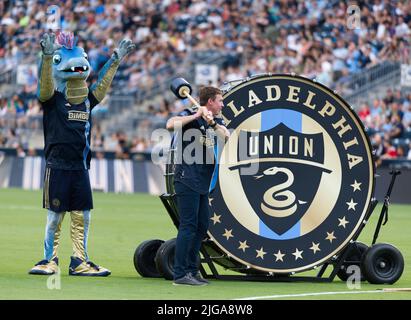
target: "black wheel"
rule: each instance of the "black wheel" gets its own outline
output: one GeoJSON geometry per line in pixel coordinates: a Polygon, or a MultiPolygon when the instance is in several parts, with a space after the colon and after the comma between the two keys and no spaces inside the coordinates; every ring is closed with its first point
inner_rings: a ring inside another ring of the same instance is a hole
{"type": "Polygon", "coordinates": [[[157,251],[164,242],[163,240],[153,239],[155,240],[147,240],[141,243],[136,249],[134,255],[134,265],[137,272],[143,277],[147,277],[160,278],[161,276],[156,267],[155,262],[155,256],[157,251]]]}
{"type": "Polygon", "coordinates": [[[164,277],[167,280],[173,280],[174,272],[174,258],[176,242],[176,238],[173,238],[164,242],[160,247],[157,252],[155,258],[155,264],[160,275],[164,277]]]}
{"type": "Polygon", "coordinates": [[[376,244],[369,248],[364,255],[363,263],[362,266],[364,275],[367,281],[373,284],[393,284],[399,279],[403,272],[404,266],[404,259],[400,251],[395,247],[389,244],[382,243],[380,244],[376,244]]]}
{"type": "MultiPolygon", "coordinates": [[[[346,257],[338,272],[337,271],[337,276],[343,281],[347,281],[350,276],[351,276],[352,272],[349,272],[349,267],[353,265],[355,265],[359,267],[361,266],[361,262],[365,252],[367,251],[368,247],[366,244],[359,242],[355,242],[355,243],[351,245],[346,249],[350,251],[348,252],[346,257]]],[[[365,281],[366,280],[363,274],[363,272],[361,272],[361,281],[365,281]]]]}

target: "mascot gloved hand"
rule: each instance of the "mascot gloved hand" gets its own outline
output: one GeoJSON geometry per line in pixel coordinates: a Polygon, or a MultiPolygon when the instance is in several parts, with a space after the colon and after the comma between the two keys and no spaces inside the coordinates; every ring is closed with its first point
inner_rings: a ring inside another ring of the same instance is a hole
{"type": "Polygon", "coordinates": [[[44,34],[40,42],[42,54],[39,72],[39,77],[37,95],[43,110],[44,138],[46,165],[43,188],[43,208],[48,209],[44,246],[44,259],[37,263],[28,273],[33,274],[49,275],[58,272],[58,254],[61,226],[66,212],[70,212],[71,222],[71,236],[73,248],[69,270],[69,275],[88,276],[108,276],[111,272],[107,269],[94,264],[89,260],[87,248],[91,211],[93,207],[92,194],[89,176],[91,153],[90,149],[91,111],[102,100],[108,91],[120,63],[127,55],[135,49],[135,45],[129,40],[123,39],[110,58],[99,72],[97,81],[89,89],[86,82],[90,72],[90,66],[87,55],[83,48],[76,46],[74,34],[61,32],[57,37],[53,34],[44,34]]]}
{"type": "Polygon", "coordinates": [[[43,37],[40,42],[41,47],[44,55],[50,55],[54,54],[54,52],[62,47],[60,44],[55,43],[55,34],[51,33],[52,34],[47,34],[47,33],[43,35],[43,37]]]}
{"type": "Polygon", "coordinates": [[[127,39],[123,39],[119,44],[119,47],[115,49],[114,48],[113,58],[121,61],[124,57],[130,53],[135,50],[136,46],[137,45],[133,44],[131,40],[127,39]]]}

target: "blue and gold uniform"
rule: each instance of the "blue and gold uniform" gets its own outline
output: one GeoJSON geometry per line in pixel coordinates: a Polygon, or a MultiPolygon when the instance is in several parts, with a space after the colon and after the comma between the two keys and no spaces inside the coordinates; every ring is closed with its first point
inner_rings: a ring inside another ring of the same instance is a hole
{"type": "MultiPolygon", "coordinates": [[[[194,191],[201,194],[208,194],[210,188],[210,184],[215,167],[215,160],[217,152],[217,138],[212,129],[202,117],[189,123],[182,128],[181,136],[183,136],[190,130],[192,130],[191,139],[176,139],[178,143],[176,146],[182,152],[178,152],[179,159],[174,171],[174,181],[185,185],[194,191]],[[188,163],[183,155],[186,148],[196,142],[196,141],[201,144],[200,155],[195,155],[190,160],[195,159],[200,161],[191,161],[188,163]]],[[[177,115],[181,117],[196,114],[192,109],[185,109],[177,115]]],[[[214,119],[218,125],[225,125],[223,119],[215,117],[214,119]]]]}
{"type": "Polygon", "coordinates": [[[52,98],[42,103],[44,113],[43,118],[46,163],[45,180],[43,199],[43,207],[51,210],[55,212],[61,212],[77,210],[91,210],[93,206],[88,170],[90,167],[91,153],[90,148],[90,140],[91,120],[90,113],[92,108],[99,103],[90,91],[86,100],[79,104],[71,104],[62,93],[56,91],[52,98]]]}
{"type": "Polygon", "coordinates": [[[71,104],[61,92],[55,91],[53,98],[41,103],[44,113],[43,119],[45,147],[45,155],[48,167],[57,169],[74,170],[89,169],[91,157],[90,152],[90,137],[91,121],[90,112],[99,102],[90,91],[86,100],[79,104],[71,104]]]}
{"type": "MultiPolygon", "coordinates": [[[[190,122],[183,126],[181,131],[177,132],[174,137],[174,146],[177,151],[177,162],[174,174],[174,185],[176,196],[179,215],[179,228],[176,243],[176,248],[174,266],[174,284],[179,284],[200,285],[204,284],[204,280],[197,276],[195,280],[186,277],[194,276],[198,274],[198,256],[202,241],[205,237],[208,229],[210,215],[209,208],[209,201],[208,196],[214,185],[213,178],[217,176],[214,172],[218,151],[217,137],[212,127],[203,118],[199,118],[190,122]],[[188,152],[191,148],[196,150],[189,155],[188,152]],[[195,144],[196,148],[192,148],[195,144]]],[[[191,109],[186,109],[177,115],[183,117],[194,115],[197,112],[191,109]]],[[[214,120],[218,125],[225,126],[223,119],[215,117],[214,120]]]]}
{"type": "Polygon", "coordinates": [[[48,209],[44,246],[44,259],[35,265],[28,273],[47,275],[57,272],[58,268],[58,249],[62,222],[66,212],[70,212],[71,220],[71,235],[73,246],[73,252],[69,269],[69,275],[90,276],[108,276],[110,271],[89,261],[87,250],[88,235],[90,220],[90,211],[93,207],[92,194],[89,176],[91,153],[90,149],[91,111],[104,97],[109,88],[120,63],[123,58],[136,47],[130,40],[122,40],[102,69],[95,84],[88,89],[86,80],[90,73],[90,65],[87,59],[87,55],[82,48],[75,45],[73,34],[65,33],[60,33],[55,43],[55,34],[45,34],[40,42],[42,49],[42,56],[39,73],[39,79],[37,95],[43,109],[43,119],[46,166],[43,193],[43,207],[48,209]]]}

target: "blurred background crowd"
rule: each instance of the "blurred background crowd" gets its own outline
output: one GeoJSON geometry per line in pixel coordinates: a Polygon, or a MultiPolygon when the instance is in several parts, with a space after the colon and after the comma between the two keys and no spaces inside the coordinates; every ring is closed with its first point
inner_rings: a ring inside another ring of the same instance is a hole
{"type": "Polygon", "coordinates": [[[411,0],[358,0],[355,7],[349,8],[351,1],[323,0],[181,0],[63,1],[56,2],[57,8],[49,1],[0,1],[0,147],[16,149],[19,155],[33,154],[42,147],[42,110],[36,98],[37,82],[37,65],[40,53],[39,40],[55,17],[62,30],[73,31],[78,38],[78,44],[86,50],[93,71],[89,79],[90,83],[96,80],[98,70],[103,66],[120,40],[125,36],[137,43],[137,50],[128,57],[116,75],[110,94],[93,112],[92,149],[101,152],[114,152],[117,158],[129,158],[133,153],[150,151],[153,146],[150,133],[157,128],[164,128],[166,119],[185,106],[186,102],[176,100],[168,91],[169,79],[180,74],[197,85],[209,83],[221,86],[261,73],[295,73],[318,81],[342,95],[354,108],[366,126],[379,159],[411,158],[411,92],[406,82],[401,84],[398,76],[401,66],[411,65],[411,0]]]}

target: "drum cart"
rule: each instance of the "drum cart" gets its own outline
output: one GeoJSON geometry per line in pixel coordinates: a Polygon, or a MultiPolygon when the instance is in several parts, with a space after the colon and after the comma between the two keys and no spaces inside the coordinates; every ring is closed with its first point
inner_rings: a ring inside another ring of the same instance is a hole
{"type": "MultiPolygon", "coordinates": [[[[264,271],[249,266],[239,261],[220,249],[209,235],[204,239],[199,260],[199,270],[205,278],[221,280],[270,281],[283,281],[332,282],[336,276],[344,281],[359,275],[362,281],[366,280],[373,284],[393,284],[401,277],[404,267],[404,259],[400,251],[392,245],[387,243],[376,243],[382,226],[388,222],[388,211],[390,203],[390,197],[397,177],[401,172],[397,170],[390,171],[391,179],[382,206],[370,246],[360,242],[357,239],[371,217],[378,203],[376,199],[372,198],[368,205],[364,218],[352,237],[343,248],[323,264],[312,267],[318,270],[316,276],[300,276],[294,272],[288,273],[276,273],[264,271]],[[233,271],[238,274],[219,274],[216,264],[227,270],[233,271]],[[330,266],[331,272],[326,276],[326,271],[330,266]]],[[[138,246],[134,254],[134,264],[137,271],[142,277],[163,277],[168,280],[173,280],[173,264],[176,238],[165,241],[157,239],[146,240],[138,246]]],[[[176,148],[173,140],[168,153],[168,158],[165,171],[166,192],[159,197],[177,230],[179,225],[179,219],[173,183],[175,167],[174,161],[176,148]]],[[[171,84],[171,90],[180,98],[190,98],[194,104],[195,100],[191,96],[191,87],[184,79],[178,78],[171,84]]]]}

